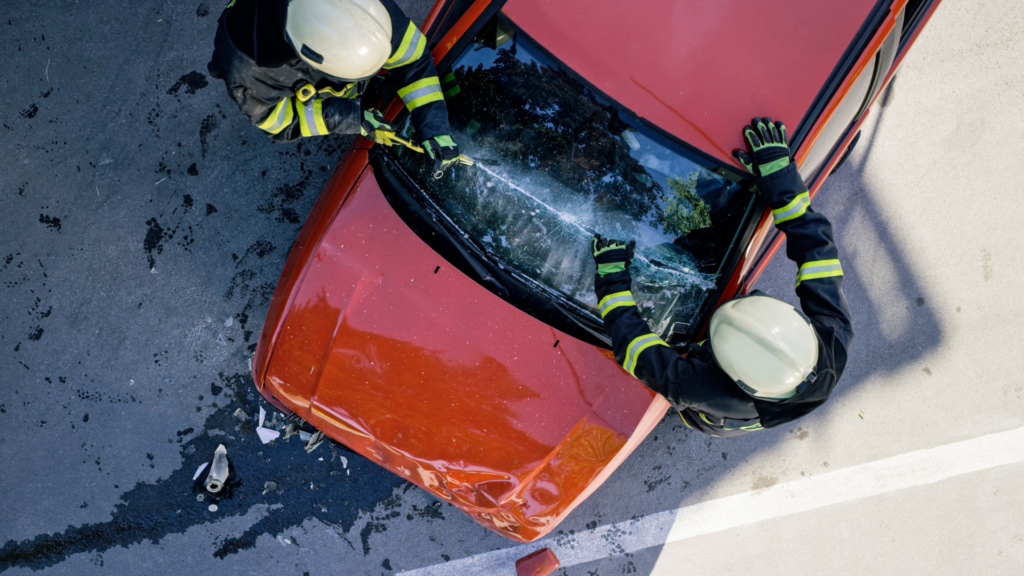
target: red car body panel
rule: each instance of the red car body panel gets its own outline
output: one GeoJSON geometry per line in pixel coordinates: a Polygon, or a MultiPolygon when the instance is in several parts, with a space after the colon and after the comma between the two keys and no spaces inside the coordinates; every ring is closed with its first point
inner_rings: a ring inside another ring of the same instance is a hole
{"type": "MultiPolygon", "coordinates": [[[[263,397],[282,410],[293,411],[336,440],[457,506],[486,527],[515,540],[532,541],[544,535],[599,486],[663,418],[669,404],[623,371],[608,352],[566,335],[508,304],[450,265],[409,229],[388,203],[369,168],[368,141],[359,137],[325,187],[293,247],[272,300],[254,359],[254,377],[263,397]]],[[[657,125],[725,162],[733,161],[727,152],[743,145],[739,129],[755,114],[790,119],[802,118],[874,2],[819,3],[806,0],[766,4],[755,19],[736,2],[686,3],[687,18],[676,4],[637,6],[615,12],[607,0],[592,4],[512,0],[504,6],[508,15],[557,57],[608,94],[657,125]],[[773,62],[783,62],[786,74],[773,73],[773,62]]],[[[760,250],[773,227],[767,213],[760,220],[721,296],[723,301],[749,289],[778,245],[760,250]]],[[[868,58],[864,55],[815,123],[796,156],[799,163],[868,58]]],[[[441,59],[490,2],[478,0],[432,52],[441,59]]],[[[875,52],[894,24],[891,13],[863,53],[875,52]]],[[[823,175],[812,183],[812,195],[825,179],[823,175]]],[[[424,28],[439,14],[435,6],[424,28]]],[[[895,0],[897,12],[908,1],[895,0]]]]}
{"type": "Polygon", "coordinates": [[[795,124],[804,116],[877,0],[779,0],[767,3],[735,0],[703,1],[634,0],[628,3],[612,0],[581,2],[538,0],[509,0],[503,9],[515,23],[571,69],[624,106],[668,132],[724,162],[736,164],[730,151],[745,147],[740,129],[755,116],[768,116],[795,124]]]}
{"type": "Polygon", "coordinates": [[[366,169],[349,192],[341,181],[325,190],[325,196],[345,197],[344,204],[316,245],[309,244],[307,267],[300,283],[293,285],[288,313],[278,330],[274,352],[263,379],[266,391],[324,432],[516,539],[530,540],[544,533],[563,516],[625,446],[649,412],[655,415],[651,426],[663,417],[668,404],[619,368],[607,352],[551,328],[498,298],[446,262],[403,223],[384,197],[370,169],[366,169]]]}

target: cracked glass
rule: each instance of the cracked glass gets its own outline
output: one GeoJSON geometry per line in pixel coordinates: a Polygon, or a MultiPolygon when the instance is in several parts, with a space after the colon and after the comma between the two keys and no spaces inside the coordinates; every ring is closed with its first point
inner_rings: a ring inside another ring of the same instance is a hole
{"type": "MultiPolygon", "coordinates": [[[[495,259],[572,300],[598,316],[594,291],[595,266],[589,249],[593,233],[620,240],[636,240],[636,254],[632,267],[633,293],[642,315],[661,336],[688,333],[706,299],[714,294],[728,248],[734,242],[753,195],[721,167],[675,143],[639,122],[633,115],[589,87],[501,16],[491,21],[449,68],[440,72],[456,143],[477,165],[460,165],[435,181],[426,156],[396,146],[390,151],[467,239],[495,259]]],[[[414,135],[408,122],[401,128],[404,138],[414,135]]]]}

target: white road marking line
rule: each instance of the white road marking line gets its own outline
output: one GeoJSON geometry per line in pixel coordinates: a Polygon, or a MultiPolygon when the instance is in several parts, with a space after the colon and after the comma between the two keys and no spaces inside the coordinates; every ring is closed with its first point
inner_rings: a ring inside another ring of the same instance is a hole
{"type": "Polygon", "coordinates": [[[1024,427],[947,445],[908,453],[777,485],[600,527],[570,536],[549,536],[539,541],[494,551],[405,572],[417,576],[463,575],[467,574],[515,576],[515,560],[536,550],[547,547],[555,553],[564,567],[586,563],[771,519],[927,484],[970,473],[1024,461],[1024,427]]]}

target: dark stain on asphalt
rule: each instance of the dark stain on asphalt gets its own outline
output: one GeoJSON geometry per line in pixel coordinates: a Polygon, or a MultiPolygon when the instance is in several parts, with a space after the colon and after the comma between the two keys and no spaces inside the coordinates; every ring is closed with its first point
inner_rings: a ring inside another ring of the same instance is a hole
{"type": "Polygon", "coordinates": [[[154,217],[146,222],[148,229],[143,242],[143,247],[147,255],[148,262],[151,270],[155,268],[155,256],[161,254],[163,249],[164,229],[154,217]]]}
{"type": "Polygon", "coordinates": [[[37,105],[33,103],[25,109],[20,113],[20,117],[28,119],[34,118],[37,114],[39,109],[37,105]]]}
{"type": "Polygon", "coordinates": [[[198,7],[195,14],[199,17],[204,17],[208,16],[211,12],[210,8],[204,3],[201,3],[198,7]]]}
{"type": "MultiPolygon", "coordinates": [[[[230,400],[206,419],[203,432],[181,445],[183,465],[164,480],[136,485],[121,496],[122,503],[116,504],[110,521],[67,528],[62,532],[19,542],[8,540],[0,550],[0,571],[19,566],[37,570],[58,564],[70,556],[85,552],[100,552],[143,542],[158,543],[168,534],[180,534],[194,526],[251,513],[266,514],[241,534],[221,540],[214,556],[221,559],[254,546],[260,534],[279,534],[314,517],[344,533],[351,529],[361,511],[372,510],[378,502],[401,501],[391,494],[406,481],[360,456],[327,442],[308,455],[297,435],[262,445],[255,432],[255,417],[260,407],[250,376],[240,373],[218,378],[230,400]],[[193,482],[192,475],[201,464],[210,460],[218,443],[227,446],[231,472],[226,490],[212,495],[202,489],[202,476],[193,482]],[[240,407],[250,416],[241,423],[232,414],[240,407]],[[277,484],[274,490],[265,489],[267,481],[277,484]],[[209,512],[208,505],[217,504],[218,512],[209,512]],[[347,458],[347,467],[340,456],[347,458]]],[[[385,510],[379,517],[398,515],[396,510],[385,510]]],[[[178,441],[192,432],[187,429],[178,432],[178,441]]]]}
{"type": "Polygon", "coordinates": [[[44,333],[44,329],[38,325],[28,336],[28,339],[32,341],[39,341],[44,333]]]}
{"type": "Polygon", "coordinates": [[[197,90],[201,89],[209,85],[205,75],[196,71],[193,71],[183,75],[168,89],[167,94],[176,94],[183,86],[185,89],[185,93],[190,95],[195,94],[197,90]]]}
{"type": "Polygon", "coordinates": [[[204,160],[209,149],[208,140],[208,136],[217,126],[217,121],[214,114],[209,114],[202,120],[199,132],[199,136],[201,147],[201,156],[204,160]]]}
{"type": "Polygon", "coordinates": [[[191,176],[198,176],[199,173],[197,168],[197,164],[193,163],[186,169],[186,173],[191,176]]]}
{"type": "Polygon", "coordinates": [[[59,232],[61,231],[61,219],[56,217],[40,214],[39,218],[39,222],[46,225],[46,226],[59,232]]]}
{"type": "Polygon", "coordinates": [[[213,205],[209,203],[207,203],[206,208],[206,215],[208,216],[217,212],[218,212],[217,208],[213,205]]]}
{"type": "Polygon", "coordinates": [[[293,224],[300,224],[302,220],[294,206],[305,194],[306,188],[310,180],[307,176],[295,184],[278,186],[269,198],[257,206],[257,210],[262,213],[275,216],[275,221],[282,223],[287,222],[293,224]]]}

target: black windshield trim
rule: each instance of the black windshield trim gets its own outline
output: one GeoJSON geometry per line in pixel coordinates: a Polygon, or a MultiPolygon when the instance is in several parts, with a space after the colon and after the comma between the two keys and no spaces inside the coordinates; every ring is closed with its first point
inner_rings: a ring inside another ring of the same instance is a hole
{"type": "Polygon", "coordinates": [[[441,211],[398,162],[388,154],[382,154],[380,145],[371,150],[370,163],[377,181],[386,199],[406,225],[444,259],[496,296],[553,328],[595,346],[610,349],[610,340],[600,317],[546,286],[518,272],[468,238],[462,230],[441,211]],[[478,267],[484,268],[494,279],[494,284],[475,279],[481,277],[478,267]]]}
{"type": "Polygon", "coordinates": [[[888,14],[893,0],[878,0],[839,60],[805,114],[790,135],[791,150],[798,150],[814,125],[821,115],[825,107],[829,103],[841,84],[847,77],[853,66],[865,50],[867,44],[877,31],[888,14]]]}

